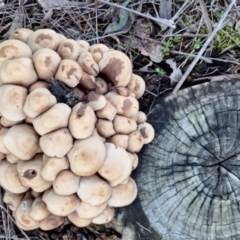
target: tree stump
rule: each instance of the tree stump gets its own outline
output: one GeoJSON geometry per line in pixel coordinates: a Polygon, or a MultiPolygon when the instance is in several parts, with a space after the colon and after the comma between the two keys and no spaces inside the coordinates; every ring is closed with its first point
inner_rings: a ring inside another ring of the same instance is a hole
{"type": "Polygon", "coordinates": [[[174,240],[199,239],[210,240],[233,239],[240,239],[240,82],[236,80],[224,82],[210,82],[182,90],[175,96],[168,96],[155,105],[151,113],[148,117],[148,121],[154,126],[156,133],[154,141],[144,147],[140,154],[140,163],[133,176],[137,183],[139,191],[137,199],[132,206],[126,208],[125,221],[133,223],[138,235],[143,237],[136,239],[174,240]]]}

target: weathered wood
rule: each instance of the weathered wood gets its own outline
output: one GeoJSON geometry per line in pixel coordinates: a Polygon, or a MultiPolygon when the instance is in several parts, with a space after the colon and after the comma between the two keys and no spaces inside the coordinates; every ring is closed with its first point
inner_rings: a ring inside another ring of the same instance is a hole
{"type": "Polygon", "coordinates": [[[148,117],[148,121],[154,126],[156,133],[154,141],[144,147],[140,154],[140,163],[133,176],[137,183],[139,191],[138,198],[133,205],[125,209],[125,222],[131,222],[135,227],[136,239],[158,240],[207,239],[240,239],[240,233],[240,81],[232,80],[233,81],[207,83],[182,90],[175,96],[168,96],[158,103],[148,117]]]}

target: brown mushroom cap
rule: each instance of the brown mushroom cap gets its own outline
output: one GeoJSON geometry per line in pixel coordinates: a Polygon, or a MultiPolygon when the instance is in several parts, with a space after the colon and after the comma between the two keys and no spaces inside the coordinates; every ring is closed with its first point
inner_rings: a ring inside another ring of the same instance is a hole
{"type": "Polygon", "coordinates": [[[92,219],[92,223],[97,224],[104,224],[110,222],[113,218],[115,213],[115,209],[108,206],[107,206],[101,214],[96,217],[92,219]]]}
{"type": "Polygon", "coordinates": [[[57,103],[56,97],[53,95],[51,93],[48,89],[44,88],[37,88],[28,94],[28,95],[25,101],[25,103],[23,109],[24,113],[29,117],[31,118],[35,118],[50,108],[57,103]]]}
{"type": "Polygon", "coordinates": [[[54,229],[58,227],[62,224],[64,223],[64,217],[58,216],[51,214],[50,215],[41,221],[40,220],[39,227],[39,228],[45,231],[53,230],[54,229]]]}
{"type": "Polygon", "coordinates": [[[23,111],[23,108],[25,100],[27,96],[27,90],[25,87],[9,84],[0,87],[0,96],[1,94],[0,103],[0,111],[2,116],[11,121],[20,121],[26,118],[26,116],[23,111]]]}
{"type": "Polygon", "coordinates": [[[105,44],[101,44],[101,43],[99,44],[94,44],[90,46],[89,51],[92,54],[93,58],[97,64],[102,58],[103,56],[103,53],[109,50],[109,49],[105,44]]]}
{"type": "Polygon", "coordinates": [[[29,188],[27,187],[22,186],[22,185],[19,178],[17,170],[17,165],[15,164],[10,164],[9,162],[5,161],[3,161],[0,165],[0,183],[2,188],[13,193],[17,194],[26,192],[29,188]]]}
{"type": "Polygon", "coordinates": [[[27,42],[28,46],[32,49],[32,52],[34,52],[42,48],[47,48],[51,49],[55,51],[57,48],[60,42],[60,39],[57,33],[54,31],[50,29],[41,29],[37,30],[30,35],[27,42]]]}
{"type": "Polygon", "coordinates": [[[69,170],[64,170],[59,173],[58,174],[54,182],[53,183],[53,188],[56,194],[63,195],[70,195],[76,193],[78,189],[80,178],[80,177],[76,175],[72,172],[69,170]]]}
{"type": "Polygon", "coordinates": [[[89,51],[90,45],[87,41],[83,40],[77,40],[75,41],[79,44],[80,48],[80,52],[87,51],[89,51]]]}
{"type": "Polygon", "coordinates": [[[137,129],[137,125],[135,121],[126,117],[120,116],[121,115],[116,115],[113,121],[113,126],[116,133],[123,134],[128,134],[136,130],[137,129]]]}
{"type": "Polygon", "coordinates": [[[90,219],[80,218],[76,211],[72,212],[72,213],[68,215],[68,219],[75,225],[79,227],[85,227],[89,225],[92,221],[92,219],[90,219]]]}
{"type": "Polygon", "coordinates": [[[96,121],[96,117],[94,112],[92,108],[89,106],[85,105],[81,102],[77,103],[72,109],[71,115],[70,115],[68,127],[73,137],[77,139],[83,139],[89,137],[92,133],[94,129],[96,121]]]}
{"type": "Polygon", "coordinates": [[[3,198],[3,202],[8,206],[10,210],[15,211],[16,211],[17,208],[24,196],[24,193],[18,193],[20,194],[13,193],[9,191],[5,191],[4,194],[3,198]]]}
{"type": "Polygon", "coordinates": [[[25,124],[19,124],[10,128],[6,135],[4,136],[3,141],[3,142],[5,146],[11,154],[22,160],[28,160],[32,158],[39,150],[39,137],[32,126],[25,124]]]}
{"type": "Polygon", "coordinates": [[[43,195],[43,200],[46,204],[49,211],[53,214],[59,216],[66,216],[75,211],[79,205],[80,201],[76,194],[73,194],[66,196],[59,195],[54,192],[52,188],[51,190],[45,191],[43,195]]]}
{"type": "Polygon", "coordinates": [[[55,76],[56,79],[63,82],[68,86],[72,88],[78,85],[83,74],[83,71],[80,65],[76,61],[69,59],[65,59],[61,61],[57,72],[55,76]]]}
{"type": "Polygon", "coordinates": [[[38,50],[33,54],[33,62],[36,69],[37,74],[39,78],[43,80],[47,80],[55,75],[57,71],[59,65],[61,61],[61,59],[59,55],[54,51],[48,48],[42,48],[38,50]]]}
{"type": "Polygon", "coordinates": [[[44,154],[43,157],[43,165],[41,171],[41,176],[47,181],[51,181],[53,182],[56,178],[57,174],[61,171],[69,168],[69,162],[66,156],[65,156],[61,158],[51,158],[44,154]]]}
{"type": "Polygon", "coordinates": [[[43,135],[55,130],[62,128],[67,127],[70,114],[71,114],[71,108],[67,105],[63,103],[57,103],[48,110],[37,117],[33,120],[33,125],[38,134],[43,135]]]}
{"type": "Polygon", "coordinates": [[[0,67],[5,60],[13,59],[23,57],[32,58],[32,52],[29,46],[23,42],[18,40],[12,39],[11,40],[7,40],[0,43],[0,67]]]}
{"type": "Polygon", "coordinates": [[[101,72],[107,75],[110,80],[114,83],[114,86],[127,86],[131,78],[132,72],[132,64],[129,58],[123,53],[119,51],[114,50],[111,50],[104,52],[102,58],[98,63],[100,71],[101,72]]]}
{"type": "Polygon", "coordinates": [[[10,35],[9,39],[14,39],[19,40],[25,43],[27,43],[28,38],[33,32],[32,30],[25,28],[19,28],[17,29],[10,35]]]}
{"type": "Polygon", "coordinates": [[[32,84],[37,81],[38,77],[35,71],[32,60],[29,58],[23,57],[21,58],[13,59],[4,61],[1,67],[0,75],[1,83],[4,84],[13,84],[20,85],[26,87],[30,86],[32,84]]]}
{"type": "Polygon", "coordinates": [[[139,76],[135,74],[132,74],[130,81],[127,86],[127,88],[135,94],[137,99],[139,99],[144,93],[146,86],[146,84],[142,77],[139,76]]]}
{"type": "Polygon", "coordinates": [[[62,128],[58,130],[44,135],[40,138],[40,146],[44,154],[45,153],[47,156],[52,157],[56,157],[60,158],[66,155],[73,145],[73,140],[72,136],[69,131],[68,128],[62,128]]]}
{"type": "Polygon", "coordinates": [[[108,91],[108,86],[106,82],[107,81],[105,81],[101,78],[100,77],[96,77],[95,82],[96,87],[95,88],[95,92],[99,94],[106,94],[108,91]]]}
{"type": "Polygon", "coordinates": [[[148,144],[149,143],[153,140],[155,133],[155,131],[151,124],[150,124],[146,122],[145,122],[143,123],[142,123],[138,125],[138,129],[140,132],[143,138],[144,144],[148,144]]]}
{"type": "Polygon", "coordinates": [[[110,182],[111,186],[115,186],[122,183],[129,176],[130,176],[132,169],[132,161],[125,149],[122,148],[114,145],[113,143],[105,143],[106,150],[107,152],[106,159],[103,165],[98,171],[99,174],[104,178],[110,182]]]}
{"type": "Polygon", "coordinates": [[[111,198],[108,201],[108,205],[111,207],[121,207],[126,206],[132,203],[135,199],[137,195],[137,186],[134,180],[130,177],[127,182],[128,183],[123,184],[120,184],[114,187],[113,186],[111,198]]]}
{"type": "Polygon", "coordinates": [[[81,177],[78,191],[77,193],[80,198],[81,199],[85,202],[94,206],[98,206],[101,205],[106,202],[110,198],[112,189],[110,185],[105,181],[99,177],[95,174],[87,177],[81,177]]]}
{"type": "Polygon", "coordinates": [[[129,134],[128,145],[127,150],[131,152],[139,152],[143,146],[144,142],[144,140],[139,130],[135,130],[135,131],[129,134]]]}
{"type": "Polygon", "coordinates": [[[98,170],[104,163],[106,155],[106,150],[104,145],[102,141],[99,137],[93,136],[88,137],[88,138],[80,140],[76,140],[71,150],[67,154],[72,172],[79,176],[89,176],[97,172],[98,170]]]}
{"type": "Polygon", "coordinates": [[[83,75],[80,81],[80,85],[84,87],[85,89],[90,90],[95,90],[96,86],[95,84],[95,80],[94,76],[90,75],[86,73],[83,73],[83,75]]]}
{"type": "Polygon", "coordinates": [[[75,41],[71,39],[68,39],[61,41],[57,50],[57,52],[61,57],[63,59],[68,59],[77,60],[78,56],[79,57],[81,49],[78,43],[75,41]]]}
{"type": "Polygon", "coordinates": [[[34,220],[37,221],[41,221],[50,215],[50,213],[48,209],[47,208],[46,204],[43,202],[42,197],[38,196],[40,197],[35,198],[32,204],[29,212],[29,216],[34,220]]]}
{"type": "Polygon", "coordinates": [[[19,176],[20,181],[22,185],[26,187],[30,187],[36,192],[42,192],[50,188],[52,184],[41,177],[41,170],[43,165],[42,154],[36,154],[33,159],[28,161],[19,161],[17,164],[17,169],[19,176]]]}
{"type": "Polygon", "coordinates": [[[96,128],[99,134],[100,135],[105,138],[108,138],[112,136],[116,133],[114,129],[112,121],[107,120],[103,119],[98,119],[97,123],[96,124],[96,128]]]}
{"type": "Polygon", "coordinates": [[[78,57],[78,62],[82,68],[84,72],[85,72],[91,75],[96,76],[97,76],[99,72],[99,68],[97,63],[95,62],[91,53],[89,52],[83,51],[85,52],[81,52],[79,58],[78,57]]]}
{"type": "Polygon", "coordinates": [[[87,96],[87,101],[88,101],[87,105],[91,107],[94,111],[100,110],[100,109],[104,108],[107,103],[107,101],[104,95],[99,94],[94,91],[90,91],[87,96]]]}

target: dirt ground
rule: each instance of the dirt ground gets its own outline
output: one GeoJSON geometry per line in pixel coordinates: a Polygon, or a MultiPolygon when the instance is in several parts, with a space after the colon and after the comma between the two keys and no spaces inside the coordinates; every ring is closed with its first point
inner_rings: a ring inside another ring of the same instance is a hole
{"type": "MultiPolygon", "coordinates": [[[[144,95],[140,100],[140,108],[147,113],[158,99],[168,93],[176,93],[181,88],[210,81],[217,81],[239,76],[240,35],[240,12],[239,1],[221,0],[211,0],[207,1],[201,0],[194,1],[190,0],[111,0],[84,0],[80,1],[54,0],[6,0],[0,2],[0,41],[6,40],[15,29],[24,27],[34,30],[45,28],[50,28],[72,39],[82,39],[87,41],[91,44],[103,43],[114,49],[122,51],[128,55],[133,63],[134,73],[143,77],[146,83],[146,90],[144,95]]],[[[48,232],[36,231],[25,233],[16,228],[8,208],[1,202],[0,239],[59,239],[68,240],[72,239],[83,240],[87,239],[94,240],[121,239],[121,235],[116,230],[103,226],[92,226],[80,229],[67,222],[56,230],[48,232]]]]}

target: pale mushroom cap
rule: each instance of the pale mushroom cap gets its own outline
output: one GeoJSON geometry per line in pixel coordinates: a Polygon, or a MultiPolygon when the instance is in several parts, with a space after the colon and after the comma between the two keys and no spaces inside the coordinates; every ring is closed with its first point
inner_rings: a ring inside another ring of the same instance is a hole
{"type": "Polygon", "coordinates": [[[22,122],[23,122],[23,120],[19,121],[13,121],[9,120],[4,117],[1,117],[0,124],[4,127],[10,127],[18,124],[22,122]]]}
{"type": "Polygon", "coordinates": [[[41,221],[40,220],[39,227],[39,228],[45,231],[53,230],[54,229],[58,227],[62,224],[64,223],[64,217],[58,216],[51,214],[50,215],[41,221]]]}
{"type": "Polygon", "coordinates": [[[50,188],[52,184],[53,183],[49,182],[42,178],[41,174],[41,170],[43,165],[42,154],[36,154],[33,159],[28,161],[19,161],[17,164],[17,169],[19,176],[20,181],[22,185],[26,187],[30,187],[36,192],[42,192],[50,188]]]}
{"type": "Polygon", "coordinates": [[[75,211],[73,212],[72,213],[68,215],[68,219],[75,225],[79,227],[85,227],[89,225],[90,223],[91,225],[92,219],[88,219],[82,218],[79,217],[76,211],[75,211]]]}
{"type": "Polygon", "coordinates": [[[45,219],[46,217],[50,215],[49,209],[48,211],[46,204],[43,201],[41,197],[36,197],[38,198],[35,198],[31,206],[30,210],[29,215],[33,220],[37,221],[41,221],[45,219]]]}
{"type": "Polygon", "coordinates": [[[30,198],[26,198],[25,200],[24,198],[18,206],[15,214],[15,218],[18,226],[19,224],[20,226],[20,228],[24,230],[30,230],[37,229],[39,226],[39,222],[32,219],[29,215],[30,209],[33,201],[34,200],[30,198]]]}
{"type": "Polygon", "coordinates": [[[13,84],[20,85],[26,87],[30,86],[32,84],[37,81],[38,77],[35,71],[32,60],[29,58],[24,57],[20,58],[14,59],[4,61],[1,67],[0,71],[0,75],[1,83],[4,84],[13,84]]]}
{"type": "Polygon", "coordinates": [[[53,189],[52,189],[49,191],[45,192],[43,196],[43,200],[46,204],[49,211],[53,214],[59,216],[66,216],[75,211],[79,205],[80,201],[76,194],[73,194],[66,196],[59,195],[55,193],[53,189]]]}
{"type": "Polygon", "coordinates": [[[63,195],[70,195],[77,192],[79,184],[80,178],[80,177],[76,175],[72,172],[69,170],[62,170],[57,176],[54,182],[53,183],[53,188],[56,194],[63,195]]]}
{"type": "Polygon", "coordinates": [[[63,35],[59,33],[57,33],[61,43],[62,41],[67,39],[68,38],[63,35]]]}
{"type": "Polygon", "coordinates": [[[20,159],[16,157],[12,154],[7,154],[6,157],[6,159],[9,163],[14,164],[18,162],[18,161],[22,161],[20,159]]]}
{"type": "Polygon", "coordinates": [[[100,118],[106,119],[110,121],[112,121],[116,115],[117,111],[117,110],[108,100],[104,108],[101,109],[97,111],[96,112],[97,117],[100,118]]]}
{"type": "Polygon", "coordinates": [[[99,68],[98,65],[93,58],[92,54],[90,52],[84,51],[85,52],[81,52],[79,58],[78,57],[78,62],[82,68],[84,72],[85,72],[91,75],[96,76],[97,76],[99,72],[99,68]]]}
{"type": "Polygon", "coordinates": [[[114,87],[109,90],[117,93],[117,94],[125,97],[129,97],[130,96],[135,98],[136,97],[135,94],[136,93],[134,93],[127,88],[125,87],[114,87]]]}
{"type": "Polygon", "coordinates": [[[126,117],[118,115],[116,115],[113,121],[113,126],[116,133],[123,134],[128,134],[136,130],[137,129],[137,125],[135,121],[126,117]]]}
{"type": "Polygon", "coordinates": [[[102,59],[103,55],[103,53],[109,50],[109,49],[106,45],[99,43],[101,44],[94,44],[90,46],[89,51],[92,55],[94,59],[97,63],[102,59]]]}
{"type": "Polygon", "coordinates": [[[41,176],[47,181],[54,181],[58,173],[63,170],[69,168],[69,162],[66,156],[65,156],[61,158],[53,158],[49,157],[44,154],[43,157],[43,166],[41,170],[41,176]]]}
{"type": "Polygon", "coordinates": [[[134,116],[138,113],[139,109],[139,102],[133,97],[127,97],[121,96],[113,92],[108,92],[105,96],[110,103],[117,109],[117,114],[130,118],[134,116]]]}
{"type": "Polygon", "coordinates": [[[57,50],[57,52],[61,57],[63,59],[68,59],[77,60],[78,56],[79,57],[81,49],[78,43],[75,41],[71,39],[68,39],[61,41],[57,50]]]}
{"type": "Polygon", "coordinates": [[[132,74],[129,84],[128,83],[127,88],[135,94],[137,99],[139,99],[144,93],[146,86],[146,84],[142,77],[139,76],[135,74],[132,74]]]}
{"type": "Polygon", "coordinates": [[[90,106],[87,106],[80,102],[81,103],[76,104],[72,109],[71,115],[70,115],[68,127],[73,137],[77,139],[83,139],[89,137],[92,133],[94,129],[96,121],[96,118],[95,114],[93,110],[90,106]]]}
{"type": "Polygon", "coordinates": [[[145,113],[141,111],[139,111],[136,117],[137,117],[136,120],[137,124],[143,123],[147,121],[147,117],[145,113]]]}
{"type": "Polygon", "coordinates": [[[6,147],[5,146],[3,142],[3,139],[4,137],[7,133],[9,129],[9,128],[2,127],[0,131],[0,152],[6,154],[10,154],[10,153],[6,147]]]}
{"type": "Polygon", "coordinates": [[[3,202],[8,206],[10,210],[15,211],[16,211],[17,208],[24,196],[24,193],[18,193],[20,194],[13,193],[9,191],[5,191],[3,198],[3,202]]]}
{"type": "Polygon", "coordinates": [[[28,38],[33,32],[32,30],[25,28],[19,28],[17,29],[10,35],[9,39],[14,39],[19,40],[25,43],[27,43],[28,38]]]}
{"type": "Polygon", "coordinates": [[[76,40],[76,41],[79,45],[80,46],[80,50],[81,52],[85,51],[89,51],[90,45],[87,41],[83,40],[76,40]]]}
{"type": "Polygon", "coordinates": [[[29,46],[23,42],[18,40],[12,39],[11,40],[7,40],[0,43],[0,67],[5,60],[13,59],[23,57],[32,58],[32,52],[29,46]]]}
{"type": "Polygon", "coordinates": [[[107,206],[101,214],[96,217],[92,219],[92,223],[97,224],[104,224],[110,222],[113,218],[115,213],[115,209],[108,206],[107,206]]]}
{"type": "Polygon", "coordinates": [[[88,101],[87,105],[89,106],[95,111],[99,110],[105,107],[107,103],[107,101],[104,95],[99,94],[94,91],[90,91],[87,96],[87,101],[88,101]]]}
{"type": "Polygon", "coordinates": [[[50,89],[50,87],[49,83],[48,83],[44,81],[38,81],[34,83],[28,88],[29,92],[29,93],[38,88],[43,88],[50,89]]]}
{"type": "Polygon", "coordinates": [[[50,29],[40,29],[38,30],[37,30],[30,35],[27,42],[28,46],[32,49],[32,52],[34,52],[42,48],[48,48],[54,50],[56,50],[60,42],[60,39],[57,33],[54,31],[50,29]]]}
{"type": "Polygon", "coordinates": [[[45,153],[47,156],[52,157],[56,157],[60,158],[66,155],[72,147],[73,145],[73,140],[72,136],[69,131],[68,128],[63,128],[56,131],[43,135],[40,139],[40,146],[44,154],[45,153]]]}
{"type": "Polygon", "coordinates": [[[97,172],[98,170],[104,163],[106,155],[106,150],[104,145],[102,141],[99,137],[94,136],[90,136],[89,138],[84,139],[75,141],[73,146],[71,150],[67,154],[72,172],[79,176],[89,176],[97,172]]]}
{"type": "Polygon", "coordinates": [[[57,103],[56,97],[53,95],[51,93],[48,89],[44,88],[37,88],[30,92],[27,97],[24,105],[23,110],[26,115],[31,118],[35,118],[42,113],[46,111],[50,108],[57,103]]]}
{"type": "Polygon", "coordinates": [[[127,150],[131,152],[139,152],[143,146],[144,142],[144,140],[139,130],[135,130],[135,131],[129,134],[128,145],[127,150]]]}
{"type": "Polygon", "coordinates": [[[77,213],[80,218],[93,218],[101,214],[106,207],[107,206],[107,202],[104,203],[98,206],[92,206],[92,205],[87,203],[83,201],[82,200],[79,206],[76,210],[77,213]]]}
{"type": "Polygon", "coordinates": [[[132,160],[132,170],[136,169],[139,163],[139,159],[137,154],[135,153],[128,152],[129,155],[132,160]]]}
{"type": "Polygon", "coordinates": [[[25,87],[14,85],[8,84],[10,85],[5,85],[0,87],[0,92],[1,96],[0,101],[0,111],[2,116],[11,121],[20,121],[26,118],[26,116],[23,111],[23,108],[25,100],[27,96],[27,90],[25,87]]]}
{"type": "Polygon", "coordinates": [[[114,129],[112,121],[107,120],[103,119],[98,119],[97,123],[96,124],[96,128],[98,132],[102,137],[107,138],[111,137],[112,136],[116,133],[114,129]]]}
{"type": "Polygon", "coordinates": [[[38,152],[39,148],[39,137],[32,126],[25,124],[19,124],[10,128],[6,135],[4,136],[3,141],[3,142],[5,146],[11,154],[22,160],[28,160],[30,159],[38,152]]]}
{"type": "Polygon", "coordinates": [[[81,177],[78,191],[77,193],[80,198],[81,199],[85,202],[94,206],[98,206],[103,204],[104,203],[110,198],[112,189],[108,182],[103,180],[95,174],[87,177],[81,177]]]}
{"type": "Polygon", "coordinates": [[[132,161],[125,149],[122,148],[114,145],[113,143],[105,143],[106,150],[107,152],[106,159],[103,165],[98,171],[99,174],[104,178],[110,182],[111,186],[115,186],[123,182],[129,176],[130,176],[132,169],[132,161]]]}
{"type": "Polygon", "coordinates": [[[33,120],[33,125],[38,134],[43,135],[55,130],[62,128],[67,127],[70,114],[71,114],[71,108],[67,105],[63,103],[58,103],[51,107],[50,109],[43,113],[33,120]]]}
{"type": "Polygon", "coordinates": [[[17,168],[16,164],[11,164],[6,161],[3,161],[0,166],[0,177],[1,175],[0,181],[1,187],[8,191],[9,191],[16,194],[25,192],[30,188],[22,186],[18,175],[17,168]]]}
{"type": "Polygon", "coordinates": [[[38,77],[43,80],[47,80],[55,75],[57,71],[59,65],[61,61],[61,59],[59,55],[54,51],[50,49],[46,48],[42,48],[38,50],[33,54],[33,61],[38,77]]]}
{"type": "Polygon", "coordinates": [[[114,50],[110,50],[103,53],[102,59],[98,63],[100,71],[101,72],[107,75],[112,82],[113,82],[114,86],[127,86],[130,80],[132,73],[132,64],[129,58],[123,53],[119,51],[114,50]]]}
{"type": "Polygon", "coordinates": [[[138,125],[138,129],[140,132],[143,138],[144,144],[148,144],[149,143],[153,140],[155,133],[155,131],[151,124],[150,124],[146,122],[145,122],[143,123],[142,123],[138,125]]]}
{"type": "Polygon", "coordinates": [[[108,142],[115,144],[115,145],[123,148],[126,149],[128,145],[128,140],[129,136],[128,135],[120,134],[117,134],[113,135],[110,139],[109,137],[108,142]]]}
{"type": "Polygon", "coordinates": [[[88,74],[84,72],[82,77],[80,81],[80,85],[84,87],[85,89],[90,90],[95,90],[96,86],[95,84],[95,80],[94,76],[88,74]]]}
{"type": "Polygon", "coordinates": [[[135,199],[137,195],[137,186],[134,180],[130,177],[127,182],[128,183],[122,184],[120,184],[112,188],[112,194],[109,200],[108,201],[108,205],[111,207],[121,207],[126,206],[132,203],[135,199]]]}
{"type": "Polygon", "coordinates": [[[76,61],[69,59],[65,59],[61,61],[56,74],[55,77],[58,80],[65,83],[68,86],[72,88],[78,85],[83,74],[83,71],[80,65],[76,61]]]}

